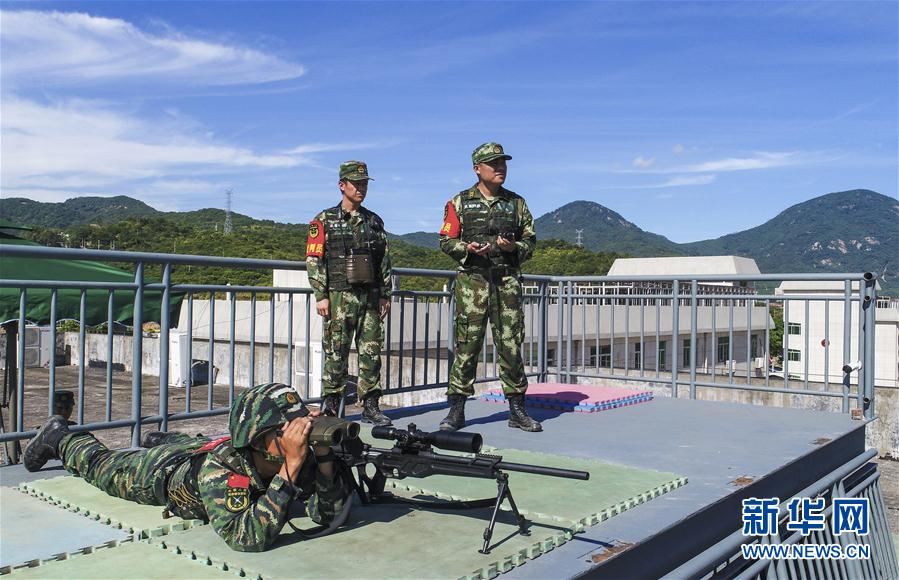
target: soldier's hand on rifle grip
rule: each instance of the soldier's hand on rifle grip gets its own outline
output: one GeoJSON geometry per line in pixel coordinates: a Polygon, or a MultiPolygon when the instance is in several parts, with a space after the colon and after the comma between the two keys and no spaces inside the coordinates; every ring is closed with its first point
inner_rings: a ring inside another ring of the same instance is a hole
{"type": "Polygon", "coordinates": [[[317,301],[316,306],[317,313],[321,316],[327,318],[330,316],[330,302],[328,298],[317,301]]]}
{"type": "Polygon", "coordinates": [[[498,236],[496,240],[497,245],[499,246],[501,250],[508,252],[514,251],[517,247],[514,241],[512,241],[500,236],[498,236]]]}
{"type": "Polygon", "coordinates": [[[389,312],[391,307],[391,303],[389,299],[381,298],[379,301],[379,308],[380,318],[383,319],[386,317],[389,312]]]}

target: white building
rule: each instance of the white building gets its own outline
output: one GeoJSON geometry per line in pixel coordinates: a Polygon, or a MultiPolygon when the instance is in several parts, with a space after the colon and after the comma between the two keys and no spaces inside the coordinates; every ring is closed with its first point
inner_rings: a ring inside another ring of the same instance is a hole
{"type": "MultiPolygon", "coordinates": [[[[766,365],[766,330],[774,327],[764,303],[752,299],[756,289],[744,283],[701,283],[697,291],[707,298],[697,299],[696,345],[691,344],[691,307],[689,277],[698,275],[749,276],[760,274],[753,259],[728,257],[619,259],[613,264],[610,275],[623,277],[645,275],[682,278],[676,341],[674,337],[670,282],[614,282],[573,285],[574,303],[562,303],[562,353],[558,356],[559,326],[558,287],[551,284],[546,313],[545,340],[548,367],[569,366],[600,374],[615,369],[634,371],[671,371],[676,351],[678,369],[689,369],[691,351],[695,348],[697,370],[705,373],[763,376],[766,365]]],[[[451,338],[449,302],[443,299],[394,298],[385,333],[383,380],[391,387],[446,381],[446,349],[451,338]]],[[[269,377],[270,359],[276,359],[275,379],[285,380],[290,312],[287,294],[276,294],[274,301],[259,299],[254,308],[250,300],[234,301],[234,330],[239,369],[236,380],[241,385],[252,376],[247,372],[250,337],[255,336],[254,378],[269,377]],[[268,348],[272,325],[274,350],[268,348]]],[[[292,367],[296,382],[305,382],[308,368],[311,395],[316,394],[321,371],[321,318],[315,312],[314,296],[293,295],[292,367]]],[[[535,371],[538,362],[539,300],[528,288],[525,294],[523,355],[529,372],[535,371]]],[[[215,300],[215,366],[227,368],[232,306],[229,299],[215,300]]],[[[192,317],[193,359],[208,359],[210,301],[194,299],[192,317]]],[[[187,347],[174,343],[185,341],[188,322],[187,308],[182,307],[177,333],[173,331],[172,357],[188,362],[187,347]]],[[[274,271],[274,287],[309,288],[305,271],[274,271]]],[[[488,329],[478,376],[492,375],[497,364],[492,337],[488,329]]],[[[174,384],[184,374],[178,368],[169,373],[174,384]]],[[[351,372],[356,358],[351,355],[351,372]]]]}
{"type": "MultiPolygon", "coordinates": [[[[674,340],[674,317],[670,297],[672,290],[670,282],[607,282],[575,285],[572,290],[586,297],[575,301],[569,312],[564,312],[563,338],[567,338],[566,324],[572,327],[571,367],[594,368],[671,371],[675,351],[679,369],[689,368],[691,352],[691,323],[690,278],[696,276],[751,276],[761,274],[754,260],[735,256],[630,258],[615,260],[607,276],[624,278],[644,276],[668,277],[680,280],[677,341],[674,340]]],[[[703,282],[697,285],[698,295],[707,297],[697,300],[696,361],[698,373],[746,375],[748,367],[751,375],[762,376],[766,365],[766,329],[774,328],[765,304],[751,299],[756,292],[753,286],[744,282],[703,282]]],[[[549,366],[556,366],[558,308],[550,307],[548,311],[549,366]]],[[[567,345],[563,345],[562,364],[567,367],[567,345]]],[[[528,358],[528,343],[526,338],[524,355],[528,358]]]]}
{"type": "MultiPolygon", "coordinates": [[[[852,302],[849,321],[845,321],[844,302],[845,282],[783,282],[775,292],[784,295],[814,295],[822,298],[811,300],[790,300],[785,309],[785,322],[784,341],[786,352],[785,373],[803,375],[807,367],[809,381],[841,383],[843,379],[842,368],[845,362],[858,361],[859,311],[858,301],[852,302]],[[844,321],[850,328],[850,361],[844,361],[844,321]]],[[[877,299],[875,314],[875,386],[899,387],[899,299],[877,299]]],[[[860,282],[852,282],[852,293],[857,295],[860,282]]],[[[857,373],[851,373],[851,384],[857,384],[857,373]]]]}

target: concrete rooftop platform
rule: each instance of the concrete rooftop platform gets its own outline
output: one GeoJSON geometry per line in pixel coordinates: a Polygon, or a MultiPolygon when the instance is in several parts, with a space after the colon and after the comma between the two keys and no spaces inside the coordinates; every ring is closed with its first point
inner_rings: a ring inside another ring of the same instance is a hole
{"type": "MultiPolygon", "coordinates": [[[[588,461],[599,461],[686,477],[688,483],[597,524],[505,572],[504,578],[572,577],[586,574],[612,577],[661,576],[659,562],[687,558],[709,545],[708,539],[724,536],[740,527],[739,505],[743,497],[787,497],[864,451],[864,424],[842,414],[711,402],[661,398],[596,414],[534,409],[530,412],[544,423],[545,432],[533,434],[507,428],[505,407],[473,399],[467,405],[468,430],[481,432],[486,445],[501,449],[515,449],[588,461]]],[[[62,541],[84,535],[83,547],[99,524],[82,517],[83,522],[71,523],[72,512],[60,509],[58,514],[41,510],[48,526],[69,524],[71,532],[64,538],[46,528],[29,526],[30,542],[12,541],[22,526],[3,520],[0,554],[6,565],[70,550],[77,542],[62,541]]],[[[425,430],[434,430],[445,413],[443,404],[390,411],[396,426],[403,427],[412,421],[425,430]]],[[[31,480],[62,475],[58,468],[28,475],[21,466],[0,467],[0,485],[6,488],[31,480]]],[[[431,481],[406,479],[424,489],[434,488],[431,481]]],[[[339,549],[341,533],[328,538],[333,549],[339,549]]],[[[526,510],[524,498],[535,490],[520,491],[519,507],[526,510]]],[[[415,542],[416,538],[391,537],[390,542],[415,542]]],[[[20,491],[4,489],[3,502],[20,491]]],[[[516,473],[510,475],[511,492],[516,493],[516,473]]],[[[470,551],[475,552],[479,538],[470,537],[470,551]]],[[[195,528],[188,533],[201,536],[210,530],[195,528]]],[[[381,524],[385,534],[391,534],[390,522],[381,524]]],[[[186,574],[195,566],[193,561],[184,563],[186,574]]],[[[396,576],[407,576],[398,562],[396,576]]],[[[78,565],[87,566],[90,556],[84,556],[78,565]]],[[[589,483],[602,486],[601,475],[589,483]]]]}

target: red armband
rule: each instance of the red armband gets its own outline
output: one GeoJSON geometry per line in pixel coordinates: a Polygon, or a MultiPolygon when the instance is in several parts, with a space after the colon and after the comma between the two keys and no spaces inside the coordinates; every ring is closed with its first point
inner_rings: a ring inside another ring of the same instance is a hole
{"type": "Polygon", "coordinates": [[[458,238],[460,234],[460,225],[459,220],[452,202],[448,202],[445,210],[444,223],[440,231],[440,235],[446,236],[450,238],[458,238]]]}
{"type": "Polygon", "coordinates": [[[308,235],[306,253],[306,257],[321,257],[324,255],[325,241],[325,233],[323,225],[319,220],[313,220],[310,224],[308,230],[308,235]]]}

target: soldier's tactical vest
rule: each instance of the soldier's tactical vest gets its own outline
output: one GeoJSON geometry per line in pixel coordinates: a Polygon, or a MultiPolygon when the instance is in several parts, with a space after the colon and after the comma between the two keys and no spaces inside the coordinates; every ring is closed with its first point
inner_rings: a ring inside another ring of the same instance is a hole
{"type": "Polygon", "coordinates": [[[386,248],[383,220],[375,214],[364,208],[358,208],[362,218],[362,227],[356,232],[350,224],[350,215],[339,206],[325,210],[322,221],[324,226],[326,238],[325,247],[325,262],[328,274],[328,291],[343,291],[361,287],[347,283],[347,257],[351,249],[365,249],[371,251],[376,282],[380,279],[380,267],[386,248]]]}
{"type": "Polygon", "coordinates": [[[519,226],[518,205],[514,197],[505,195],[498,197],[490,206],[477,191],[468,190],[461,193],[461,218],[462,225],[461,240],[467,243],[476,242],[481,244],[488,243],[492,246],[489,254],[485,257],[469,255],[465,269],[509,268],[517,269],[519,265],[518,252],[504,252],[496,245],[496,237],[502,233],[514,233],[516,241],[520,240],[522,232],[519,226]]]}

